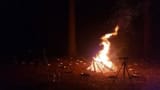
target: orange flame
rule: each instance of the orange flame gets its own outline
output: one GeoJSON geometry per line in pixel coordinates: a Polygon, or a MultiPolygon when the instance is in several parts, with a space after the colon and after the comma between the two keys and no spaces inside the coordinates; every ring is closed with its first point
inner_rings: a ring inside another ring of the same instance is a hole
{"type": "Polygon", "coordinates": [[[108,57],[109,51],[111,44],[108,39],[112,36],[114,36],[118,35],[119,26],[117,25],[115,28],[113,33],[105,34],[105,35],[101,37],[102,42],[99,44],[103,46],[102,50],[100,50],[96,56],[97,57],[93,57],[94,61],[93,60],[92,64],[86,69],[89,70],[97,72],[107,72],[109,70],[113,70],[113,64],[110,60],[109,55],[108,57]]]}

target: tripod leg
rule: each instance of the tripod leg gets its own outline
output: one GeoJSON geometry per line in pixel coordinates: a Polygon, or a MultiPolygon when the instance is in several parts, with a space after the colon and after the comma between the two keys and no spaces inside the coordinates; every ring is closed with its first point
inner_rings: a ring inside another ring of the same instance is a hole
{"type": "Polygon", "coordinates": [[[123,66],[123,63],[117,73],[116,77],[118,78],[118,76],[123,66]]]}
{"type": "Polygon", "coordinates": [[[132,90],[137,90],[133,87],[135,87],[134,84],[133,79],[132,81],[132,77],[128,70],[128,66],[127,65],[126,69],[130,83],[130,85],[132,88],[132,90]]]}
{"type": "Polygon", "coordinates": [[[126,64],[124,62],[123,73],[123,80],[125,80],[125,76],[126,68],[126,64]]]}
{"type": "Polygon", "coordinates": [[[126,65],[126,69],[129,79],[131,79],[131,77],[128,70],[128,67],[126,65]]]}

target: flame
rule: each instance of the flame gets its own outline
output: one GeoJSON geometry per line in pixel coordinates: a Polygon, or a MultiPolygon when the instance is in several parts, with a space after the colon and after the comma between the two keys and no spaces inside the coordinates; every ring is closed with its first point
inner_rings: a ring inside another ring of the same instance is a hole
{"type": "Polygon", "coordinates": [[[112,36],[114,36],[118,35],[119,26],[117,25],[115,28],[113,33],[105,34],[105,35],[101,37],[102,42],[99,44],[103,46],[103,47],[98,53],[96,56],[97,57],[93,57],[93,61],[89,67],[86,69],[89,70],[97,72],[107,72],[109,70],[113,70],[114,68],[113,69],[113,64],[110,60],[109,56],[108,56],[111,44],[108,39],[112,36]]]}

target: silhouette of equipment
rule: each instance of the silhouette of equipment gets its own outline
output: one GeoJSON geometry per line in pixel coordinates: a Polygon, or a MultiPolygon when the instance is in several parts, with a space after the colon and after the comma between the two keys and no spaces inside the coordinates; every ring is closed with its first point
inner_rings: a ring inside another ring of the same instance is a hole
{"type": "Polygon", "coordinates": [[[126,74],[127,74],[129,79],[131,79],[131,75],[129,74],[128,67],[128,62],[127,64],[128,57],[119,57],[120,60],[122,60],[122,63],[120,68],[117,73],[116,77],[118,77],[120,73],[121,69],[122,71],[122,75],[124,81],[126,78],[126,74]]]}

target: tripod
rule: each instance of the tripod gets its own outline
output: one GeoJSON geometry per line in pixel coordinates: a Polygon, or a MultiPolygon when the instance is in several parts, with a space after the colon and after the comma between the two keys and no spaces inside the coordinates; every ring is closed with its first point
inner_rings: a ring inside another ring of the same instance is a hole
{"type": "Polygon", "coordinates": [[[120,67],[120,68],[117,73],[115,77],[115,79],[113,79],[113,80],[110,87],[109,86],[109,90],[112,90],[113,89],[113,85],[117,82],[115,81],[118,80],[118,76],[119,76],[121,69],[122,71],[122,77],[125,82],[126,78],[126,72],[127,74],[129,79],[131,79],[131,76],[128,71],[127,63],[128,57],[122,57],[118,58],[121,59],[123,61],[120,67]]]}
{"type": "Polygon", "coordinates": [[[123,61],[120,68],[117,73],[116,77],[118,77],[121,70],[124,70],[121,72],[123,72],[122,76],[124,81],[126,78],[126,72],[127,74],[129,79],[131,79],[131,75],[129,74],[128,69],[127,63],[128,57],[120,57],[119,59],[123,60],[123,61]]]}

